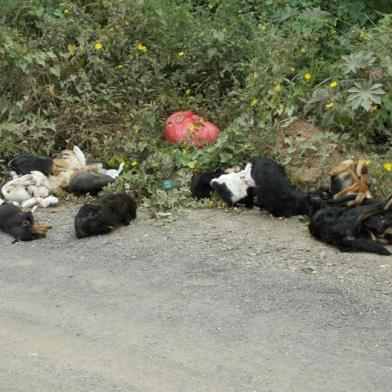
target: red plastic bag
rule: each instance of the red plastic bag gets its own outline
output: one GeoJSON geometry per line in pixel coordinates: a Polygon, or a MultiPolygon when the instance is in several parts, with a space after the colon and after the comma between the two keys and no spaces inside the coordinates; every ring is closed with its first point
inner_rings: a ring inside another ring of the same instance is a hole
{"type": "Polygon", "coordinates": [[[212,123],[205,120],[201,117],[189,111],[182,112],[176,112],[167,118],[164,135],[166,140],[171,143],[187,142],[187,143],[195,145],[198,147],[202,147],[206,144],[215,142],[219,136],[220,130],[217,126],[212,123]]]}

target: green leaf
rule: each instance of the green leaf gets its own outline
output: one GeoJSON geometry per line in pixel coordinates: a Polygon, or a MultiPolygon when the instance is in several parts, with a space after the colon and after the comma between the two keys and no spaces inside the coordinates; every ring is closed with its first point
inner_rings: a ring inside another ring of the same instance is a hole
{"type": "Polygon", "coordinates": [[[61,72],[60,66],[58,65],[56,65],[54,66],[49,69],[50,73],[54,75],[58,78],[60,78],[61,72]]]}
{"type": "Polygon", "coordinates": [[[371,53],[357,52],[359,53],[354,53],[348,56],[342,56],[343,60],[345,60],[345,64],[344,65],[346,74],[351,72],[354,73],[358,72],[360,69],[364,69],[369,67],[373,65],[376,59],[375,58],[371,53]]]}
{"type": "Polygon", "coordinates": [[[347,100],[351,105],[354,110],[358,109],[361,105],[366,111],[370,111],[372,104],[381,104],[381,96],[385,94],[385,91],[381,87],[383,86],[379,83],[372,85],[370,81],[366,81],[361,84],[359,83],[355,83],[355,87],[350,88],[348,91],[350,94],[347,100]]]}

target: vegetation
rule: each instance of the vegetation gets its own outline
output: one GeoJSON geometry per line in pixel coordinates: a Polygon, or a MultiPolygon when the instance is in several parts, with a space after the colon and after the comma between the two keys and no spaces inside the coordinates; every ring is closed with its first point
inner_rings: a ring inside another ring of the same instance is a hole
{"type": "MultiPolygon", "coordinates": [[[[323,137],[331,139],[337,144],[363,150],[371,158],[376,172],[390,180],[390,173],[383,166],[392,156],[389,151],[392,135],[392,6],[389,0],[356,0],[355,7],[347,0],[75,0],[62,2],[57,0],[0,0],[0,130],[2,169],[5,175],[5,162],[19,152],[50,153],[76,144],[93,157],[102,159],[114,166],[123,160],[126,164],[126,172],[118,183],[138,197],[165,210],[188,198],[181,189],[195,169],[213,167],[220,163],[235,164],[243,162],[253,154],[265,154],[279,158],[278,138],[280,130],[299,118],[313,121],[326,131],[323,137]],[[217,143],[207,148],[167,145],[162,137],[165,118],[174,111],[191,109],[224,129],[217,143]],[[180,188],[167,192],[161,188],[164,181],[175,177],[180,188]]],[[[313,150],[305,146],[284,150],[289,155],[313,150]]],[[[382,194],[388,191],[383,184],[379,189],[382,194]]]]}

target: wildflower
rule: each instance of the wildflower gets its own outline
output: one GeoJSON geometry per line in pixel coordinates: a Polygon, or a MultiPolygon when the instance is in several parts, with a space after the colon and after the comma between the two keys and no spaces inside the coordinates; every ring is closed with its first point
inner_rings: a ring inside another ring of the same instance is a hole
{"type": "Polygon", "coordinates": [[[392,169],[392,163],[388,162],[386,164],[385,162],[383,166],[384,168],[384,169],[390,172],[392,169]]]}
{"type": "Polygon", "coordinates": [[[178,51],[178,56],[181,57],[182,57],[186,54],[185,53],[184,51],[180,51],[179,53],[178,51]]]}
{"type": "Polygon", "coordinates": [[[147,52],[148,49],[143,44],[139,43],[136,45],[136,49],[141,52],[143,53],[147,52]]]}
{"type": "Polygon", "coordinates": [[[379,109],[378,105],[372,105],[370,109],[371,112],[375,112],[379,109]]]}
{"type": "Polygon", "coordinates": [[[306,50],[303,46],[300,50],[300,52],[304,54],[305,52],[306,54],[306,50]]]}
{"type": "Polygon", "coordinates": [[[327,109],[332,109],[334,105],[334,103],[332,102],[328,103],[325,105],[326,110],[327,109]]]}
{"type": "Polygon", "coordinates": [[[197,164],[197,162],[195,161],[190,161],[192,162],[188,162],[186,166],[192,170],[196,168],[197,164]]]}
{"type": "Polygon", "coordinates": [[[116,68],[121,69],[125,66],[123,64],[119,64],[119,66],[118,64],[116,68]]]}
{"type": "Polygon", "coordinates": [[[294,73],[296,69],[294,68],[296,67],[289,67],[289,71],[292,73],[294,73]]]}
{"type": "Polygon", "coordinates": [[[97,50],[101,50],[103,47],[101,43],[99,42],[98,41],[95,45],[95,49],[97,50]]]}
{"type": "Polygon", "coordinates": [[[310,80],[312,78],[312,74],[310,73],[305,73],[304,76],[305,81],[306,80],[310,80]]]}
{"type": "Polygon", "coordinates": [[[363,32],[361,32],[359,36],[362,41],[368,41],[369,39],[369,37],[363,32]]]}
{"type": "Polygon", "coordinates": [[[131,167],[133,167],[133,168],[137,166],[138,164],[139,163],[135,160],[132,160],[131,163],[131,167]]]}
{"type": "Polygon", "coordinates": [[[210,3],[209,2],[208,7],[211,11],[214,7],[214,5],[210,3]]]}
{"type": "Polygon", "coordinates": [[[333,81],[328,85],[332,88],[336,88],[337,86],[337,82],[335,81],[333,81]]]}
{"type": "Polygon", "coordinates": [[[129,22],[128,21],[124,21],[124,25],[127,26],[129,25],[129,22]]]}
{"type": "Polygon", "coordinates": [[[67,14],[71,11],[70,10],[66,8],[66,9],[63,10],[64,15],[65,14],[67,14]]]}
{"type": "Polygon", "coordinates": [[[368,165],[372,162],[369,160],[364,160],[364,162],[367,166],[368,165]]]}
{"type": "Polygon", "coordinates": [[[258,102],[258,99],[257,98],[253,98],[251,102],[251,106],[256,106],[258,102]]]}
{"type": "Polygon", "coordinates": [[[338,33],[337,32],[335,28],[331,28],[333,29],[330,29],[330,33],[333,37],[334,36],[338,33]]]}
{"type": "Polygon", "coordinates": [[[188,87],[185,91],[185,95],[190,95],[191,93],[191,89],[189,88],[188,87]]]}
{"type": "Polygon", "coordinates": [[[281,93],[282,87],[278,82],[274,87],[275,92],[279,93],[280,91],[281,93]]]}

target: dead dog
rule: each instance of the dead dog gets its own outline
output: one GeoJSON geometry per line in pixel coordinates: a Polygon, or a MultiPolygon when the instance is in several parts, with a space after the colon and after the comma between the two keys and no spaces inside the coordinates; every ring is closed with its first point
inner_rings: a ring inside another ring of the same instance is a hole
{"type": "Polygon", "coordinates": [[[102,198],[95,203],[87,204],[83,205],[78,212],[75,218],[75,228],[77,238],[110,233],[115,227],[121,224],[129,225],[130,221],[136,218],[136,212],[137,206],[133,198],[123,192],[120,193],[112,194],[102,198]]]}
{"type": "Polygon", "coordinates": [[[13,205],[4,203],[0,205],[0,229],[14,237],[13,243],[20,241],[31,241],[37,239],[43,238],[46,236],[46,232],[52,227],[47,224],[35,224],[34,218],[32,212],[23,212],[20,208],[13,205]]]}
{"type": "Polygon", "coordinates": [[[313,215],[315,211],[325,206],[324,200],[328,200],[330,196],[328,193],[321,189],[317,191],[305,192],[299,189],[290,182],[283,168],[272,159],[263,157],[256,157],[251,159],[249,174],[255,185],[256,205],[275,216],[282,217],[289,217],[297,215],[305,215],[309,216],[313,215]]]}
{"type": "Polygon", "coordinates": [[[223,174],[217,178],[212,179],[210,183],[211,187],[225,203],[231,206],[242,204],[251,209],[254,205],[254,191],[255,183],[250,173],[251,167],[249,163],[245,169],[239,172],[234,172],[226,174],[223,174]]]}
{"type": "Polygon", "coordinates": [[[321,209],[314,214],[309,225],[309,231],[314,237],[320,240],[333,245],[343,252],[369,252],[384,255],[391,255],[390,251],[384,247],[381,243],[386,244],[392,243],[392,196],[386,201],[353,207],[346,206],[330,207],[321,209]]]}
{"type": "Polygon", "coordinates": [[[366,161],[362,159],[357,161],[353,160],[346,160],[331,168],[330,173],[330,179],[331,183],[330,188],[334,200],[341,200],[342,204],[345,202],[350,206],[358,205],[363,203],[365,199],[370,199],[372,198],[367,181],[368,173],[368,167],[366,161]]]}
{"type": "Polygon", "coordinates": [[[17,174],[20,175],[24,175],[29,174],[33,171],[38,171],[42,173],[46,176],[49,176],[52,172],[53,163],[50,159],[41,156],[37,156],[29,154],[23,154],[18,156],[11,160],[8,164],[9,168],[17,174]]]}

